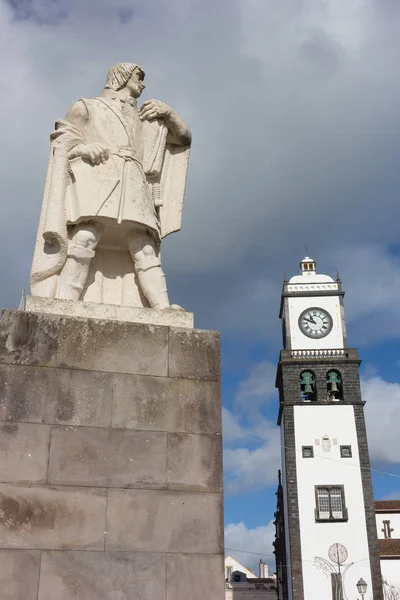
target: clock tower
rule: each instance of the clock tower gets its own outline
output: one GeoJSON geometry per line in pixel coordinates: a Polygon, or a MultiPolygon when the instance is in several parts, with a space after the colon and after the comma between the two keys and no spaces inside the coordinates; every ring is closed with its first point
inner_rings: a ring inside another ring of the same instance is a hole
{"type": "Polygon", "coordinates": [[[344,294],[339,277],[335,280],[326,275],[317,274],[315,261],[306,256],[300,263],[300,274],[284,282],[280,312],[283,334],[283,349],[280,354],[276,384],[279,391],[280,404],[278,420],[281,430],[282,458],[282,476],[278,493],[275,547],[279,600],[352,600],[357,597],[356,583],[362,578],[368,585],[368,597],[379,600],[383,598],[368,447],[358,371],[360,363],[356,349],[347,346],[343,301],[344,294]]]}

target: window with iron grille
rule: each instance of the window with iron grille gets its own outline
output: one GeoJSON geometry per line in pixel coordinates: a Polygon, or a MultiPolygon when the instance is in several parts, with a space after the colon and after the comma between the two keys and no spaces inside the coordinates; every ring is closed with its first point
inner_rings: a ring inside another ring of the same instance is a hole
{"type": "Polygon", "coordinates": [[[313,458],[314,456],[313,446],[302,446],[302,454],[303,458],[313,458]]]}
{"type": "Polygon", "coordinates": [[[343,486],[338,485],[336,486],[316,486],[315,490],[316,500],[316,504],[315,517],[317,521],[345,521],[348,517],[345,505],[344,490],[343,486]]]}
{"type": "Polygon", "coordinates": [[[340,454],[342,458],[351,458],[352,456],[352,451],[351,446],[347,445],[348,446],[340,446],[340,454]]]}

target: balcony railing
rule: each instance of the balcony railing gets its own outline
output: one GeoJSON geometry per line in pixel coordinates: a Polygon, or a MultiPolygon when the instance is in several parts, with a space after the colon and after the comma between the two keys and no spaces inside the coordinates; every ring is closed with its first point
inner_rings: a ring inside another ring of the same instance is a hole
{"type": "Polygon", "coordinates": [[[301,349],[299,350],[291,350],[291,356],[295,358],[324,357],[346,357],[346,349],[319,349],[315,350],[309,349],[301,349]]]}
{"type": "Polygon", "coordinates": [[[357,349],[353,348],[340,349],[334,348],[329,349],[302,349],[282,350],[280,354],[281,360],[300,359],[305,360],[318,358],[339,359],[348,358],[356,360],[358,359],[357,349]]]}

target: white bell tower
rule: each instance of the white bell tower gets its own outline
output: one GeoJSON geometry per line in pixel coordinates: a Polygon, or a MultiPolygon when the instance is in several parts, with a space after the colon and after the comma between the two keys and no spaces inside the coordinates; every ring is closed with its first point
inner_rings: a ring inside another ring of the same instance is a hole
{"type": "Polygon", "coordinates": [[[315,261],[306,256],[300,263],[301,272],[283,284],[280,316],[283,324],[283,345],[278,366],[277,378],[280,400],[278,423],[281,428],[282,458],[282,482],[278,496],[276,552],[279,600],[354,600],[357,596],[356,585],[360,578],[366,581],[372,599],[382,600],[382,589],[369,458],[358,371],[360,363],[356,349],[347,348],[341,281],[326,275],[317,274],[315,261]]]}
{"type": "Polygon", "coordinates": [[[329,276],[316,273],[316,264],[313,259],[306,257],[300,262],[301,274],[292,277],[289,282],[285,282],[282,297],[280,318],[282,319],[284,334],[284,349],[303,350],[323,350],[330,349],[343,350],[346,345],[346,333],[343,308],[343,293],[339,278],[335,281],[329,276]],[[312,301],[313,297],[315,299],[314,306],[312,301]]]}

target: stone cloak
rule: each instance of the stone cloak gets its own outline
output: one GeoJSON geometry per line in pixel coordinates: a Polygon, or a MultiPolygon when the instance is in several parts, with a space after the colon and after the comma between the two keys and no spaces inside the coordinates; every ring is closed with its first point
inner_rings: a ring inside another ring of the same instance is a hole
{"type": "MultiPolygon", "coordinates": [[[[56,123],[55,131],[50,136],[51,146],[49,163],[31,273],[31,290],[34,295],[51,297],[56,295],[59,275],[66,261],[68,249],[67,209],[66,202],[67,190],[71,182],[71,166],[68,154],[77,144],[85,142],[80,131],[67,121],[61,120],[56,123]]],[[[168,141],[168,130],[162,119],[143,122],[144,155],[143,168],[152,193],[155,209],[158,214],[161,238],[181,228],[183,204],[190,147],[174,145],[168,141]]]]}

